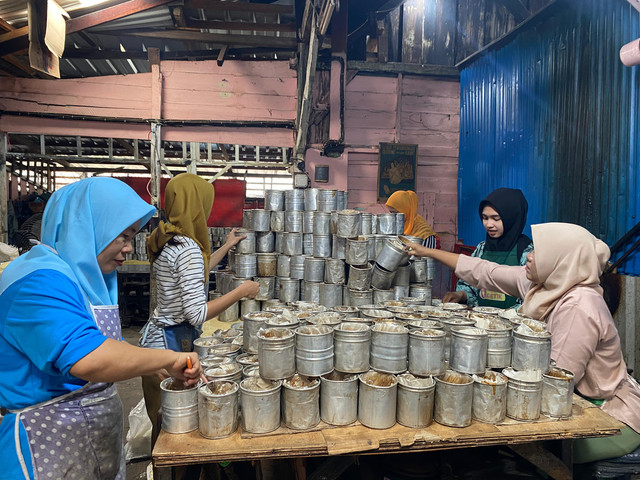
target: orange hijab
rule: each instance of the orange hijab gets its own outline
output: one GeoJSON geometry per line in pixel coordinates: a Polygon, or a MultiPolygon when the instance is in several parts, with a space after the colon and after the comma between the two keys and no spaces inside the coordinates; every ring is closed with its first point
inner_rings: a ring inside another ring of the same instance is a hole
{"type": "Polygon", "coordinates": [[[207,221],[212,209],[214,198],[214,186],[196,174],[184,173],[176,176],[169,181],[165,189],[164,208],[168,222],[160,222],[157,228],[153,230],[147,240],[148,253],[152,264],[164,247],[176,234],[188,237],[196,242],[202,253],[205,269],[205,279],[208,278],[211,251],[207,221]]]}
{"type": "Polygon", "coordinates": [[[405,215],[404,234],[419,237],[425,239],[432,235],[436,235],[435,231],[429,225],[424,218],[417,214],[418,206],[418,198],[416,193],[412,191],[404,191],[400,190],[393,193],[386,202],[386,206],[393,208],[405,215]]]}
{"type": "Polygon", "coordinates": [[[521,308],[525,314],[535,319],[544,320],[565,293],[578,286],[589,287],[602,294],[599,278],[611,254],[608,246],[581,226],[565,223],[546,223],[531,226],[535,254],[535,262],[539,283],[534,284],[527,293],[521,308]]]}

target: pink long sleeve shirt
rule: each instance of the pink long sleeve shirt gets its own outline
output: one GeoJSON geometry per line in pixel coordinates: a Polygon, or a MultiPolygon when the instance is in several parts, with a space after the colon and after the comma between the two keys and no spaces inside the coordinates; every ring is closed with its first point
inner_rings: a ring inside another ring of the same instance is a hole
{"type": "MultiPolygon", "coordinates": [[[[577,286],[563,295],[546,319],[547,327],[552,336],[551,358],[560,367],[575,373],[575,388],[581,395],[594,399],[604,399],[601,409],[640,433],[640,386],[628,373],[622,354],[619,335],[603,297],[592,288],[577,286]]],[[[509,295],[524,298],[532,284],[526,277],[525,268],[520,266],[504,266],[472,257],[460,255],[455,271],[456,276],[479,288],[496,289],[509,295]]]]}

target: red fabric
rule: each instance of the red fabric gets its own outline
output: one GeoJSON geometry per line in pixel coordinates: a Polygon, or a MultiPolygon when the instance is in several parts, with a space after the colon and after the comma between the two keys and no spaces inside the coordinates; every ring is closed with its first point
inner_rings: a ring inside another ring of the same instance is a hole
{"type": "MultiPolygon", "coordinates": [[[[246,183],[242,180],[230,179],[219,179],[213,182],[215,193],[213,208],[207,222],[208,227],[233,227],[242,225],[242,212],[245,200],[246,183]]],[[[150,195],[148,192],[147,187],[150,181],[150,177],[120,177],[119,179],[123,181],[133,188],[140,196],[145,201],[150,202],[150,195]]],[[[164,208],[164,193],[168,178],[161,178],[161,193],[160,204],[164,208]]]]}
{"type": "MultiPolygon", "coordinates": [[[[458,243],[454,245],[453,253],[463,254],[469,256],[475,251],[476,247],[472,246],[469,246],[458,243]]],[[[452,276],[451,291],[456,291],[456,286],[458,279],[453,270],[452,272],[452,276]]]]}

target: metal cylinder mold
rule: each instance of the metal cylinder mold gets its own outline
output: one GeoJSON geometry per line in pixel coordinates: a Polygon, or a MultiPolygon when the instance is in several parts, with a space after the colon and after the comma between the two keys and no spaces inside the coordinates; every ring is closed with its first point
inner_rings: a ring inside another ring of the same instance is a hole
{"type": "Polygon", "coordinates": [[[351,265],[349,269],[348,285],[348,289],[353,290],[366,291],[370,289],[371,284],[372,268],[370,264],[366,264],[364,265],[351,265]]]}
{"type": "Polygon", "coordinates": [[[374,263],[372,271],[371,286],[377,289],[382,290],[386,290],[390,289],[393,283],[397,271],[388,271],[386,270],[376,263],[374,263]]]}
{"type": "Polygon", "coordinates": [[[268,319],[270,319],[276,316],[276,314],[271,312],[253,312],[243,316],[243,351],[257,355],[259,346],[257,334],[260,329],[264,326],[264,322],[268,319]]]}
{"type": "Polygon", "coordinates": [[[269,189],[265,191],[265,200],[264,204],[266,210],[275,211],[280,211],[284,210],[284,191],[278,190],[269,189]]]}
{"type": "Polygon", "coordinates": [[[273,253],[275,249],[275,237],[273,232],[269,231],[263,232],[256,232],[256,253],[273,253]]]}
{"type": "Polygon", "coordinates": [[[349,238],[357,237],[360,233],[361,221],[361,216],[360,212],[353,210],[344,210],[338,212],[337,235],[338,237],[349,238]]]}
{"type": "Polygon", "coordinates": [[[181,381],[173,378],[168,378],[160,382],[162,412],[162,429],[169,433],[186,433],[194,430],[198,428],[198,389],[199,385],[190,387],[185,387],[181,381]]]}
{"type": "Polygon", "coordinates": [[[257,259],[255,254],[240,254],[236,256],[236,262],[235,269],[237,277],[246,279],[251,278],[257,275],[257,259]]]}
{"type": "Polygon", "coordinates": [[[278,255],[277,259],[277,263],[276,272],[278,277],[290,277],[290,265],[291,257],[286,255],[278,255]]]}
{"type": "Polygon", "coordinates": [[[377,216],[377,233],[385,235],[396,235],[396,217],[394,213],[378,213],[377,216]]]}
{"type": "Polygon", "coordinates": [[[232,434],[237,430],[238,424],[238,409],[239,387],[236,382],[222,381],[220,382],[210,382],[199,387],[198,392],[198,404],[199,432],[203,437],[213,439],[226,437],[232,434]]]}
{"type": "Polygon", "coordinates": [[[260,329],[257,334],[258,342],[259,373],[262,378],[273,380],[285,379],[296,373],[295,358],[295,338],[292,330],[285,328],[267,328],[265,329],[260,329]]]}
{"type": "Polygon", "coordinates": [[[543,374],[542,379],[542,388],[541,413],[554,418],[569,418],[572,414],[572,401],[575,381],[573,373],[565,369],[555,367],[551,367],[547,373],[543,374]]]}
{"type": "Polygon", "coordinates": [[[252,220],[253,230],[257,232],[266,232],[270,231],[271,210],[255,209],[253,212],[253,216],[252,220]]]}
{"type": "Polygon", "coordinates": [[[342,305],[342,285],[338,284],[322,283],[319,286],[319,303],[327,308],[331,308],[342,305]]]}
{"type": "Polygon", "coordinates": [[[199,337],[193,341],[193,351],[198,354],[199,358],[205,357],[209,355],[209,351],[211,346],[223,343],[224,339],[219,336],[207,336],[205,337],[199,337]]]}
{"type": "Polygon", "coordinates": [[[432,375],[435,376],[444,374],[446,370],[445,349],[445,334],[443,330],[432,329],[428,328],[423,328],[419,329],[410,329],[409,334],[408,367],[409,372],[415,375],[424,376],[432,375]]]}
{"type": "Polygon", "coordinates": [[[325,266],[325,262],[324,258],[306,257],[304,261],[304,268],[303,279],[308,282],[323,282],[324,278],[325,266]]]}
{"type": "Polygon", "coordinates": [[[343,210],[348,208],[348,191],[344,191],[338,190],[336,193],[336,210],[343,210]]]}
{"type": "Polygon", "coordinates": [[[327,325],[310,325],[298,327],[295,331],[296,359],[296,366],[297,370],[301,375],[316,376],[320,376],[328,373],[332,371],[334,367],[334,357],[333,328],[327,325]]]}
{"type": "Polygon", "coordinates": [[[480,328],[461,326],[451,328],[451,339],[450,368],[461,373],[476,374],[484,373],[486,369],[486,365],[488,342],[488,336],[486,331],[480,328]]]}
{"type": "Polygon", "coordinates": [[[334,363],[335,369],[341,372],[352,373],[362,373],[369,370],[369,356],[371,341],[371,332],[369,327],[365,324],[353,322],[347,322],[339,325],[334,328],[334,363]]]}
{"type": "Polygon", "coordinates": [[[317,201],[318,193],[319,189],[315,188],[308,188],[304,190],[304,211],[313,211],[317,210],[317,201]]]}
{"type": "Polygon", "coordinates": [[[384,429],[392,427],[396,422],[397,398],[397,380],[394,375],[372,371],[359,374],[358,420],[367,427],[377,429],[384,429]]]}
{"type": "Polygon", "coordinates": [[[339,237],[332,235],[332,256],[333,258],[345,260],[346,258],[346,241],[347,239],[339,237]]]}
{"type": "Polygon", "coordinates": [[[270,230],[274,232],[284,232],[284,211],[272,211],[270,221],[270,230]]]}
{"type": "Polygon", "coordinates": [[[479,374],[473,375],[474,383],[473,390],[472,415],[475,420],[485,423],[496,424],[502,422],[506,416],[507,392],[507,384],[508,380],[506,376],[497,372],[488,370],[483,374],[479,374]]]}
{"type": "Polygon", "coordinates": [[[371,213],[363,212],[361,214],[361,224],[360,231],[362,235],[371,235],[373,232],[373,217],[371,213]]]}
{"type": "Polygon", "coordinates": [[[400,265],[407,263],[409,256],[403,249],[403,244],[396,239],[387,239],[376,259],[376,263],[381,267],[388,271],[396,271],[400,265]]]}
{"type": "Polygon", "coordinates": [[[315,235],[330,235],[330,226],[331,214],[328,212],[314,212],[313,218],[312,233],[315,235]]]}
{"type": "Polygon", "coordinates": [[[323,283],[304,281],[301,284],[301,299],[307,302],[320,303],[320,288],[323,283]]]}
{"type": "Polygon", "coordinates": [[[323,258],[327,258],[331,257],[331,240],[332,240],[330,235],[313,235],[313,247],[312,252],[314,257],[323,258]]]}
{"type": "Polygon", "coordinates": [[[548,370],[550,365],[551,343],[551,333],[545,330],[537,331],[523,328],[522,324],[513,330],[512,341],[512,351],[511,366],[517,371],[539,369],[545,374],[548,370]]]}
{"type": "Polygon", "coordinates": [[[292,377],[283,381],[282,410],[284,424],[289,428],[297,430],[305,430],[316,426],[320,421],[320,411],[319,407],[320,389],[320,381],[316,378],[310,378],[297,374],[292,377]]]}
{"type": "Polygon", "coordinates": [[[235,247],[238,254],[251,254],[255,253],[256,241],[255,232],[251,230],[243,229],[245,228],[236,230],[235,236],[241,236],[245,235],[246,237],[238,242],[235,247]]]}
{"type": "Polygon", "coordinates": [[[280,426],[281,402],[281,381],[271,381],[263,379],[260,377],[248,377],[240,382],[240,400],[242,411],[242,426],[244,431],[251,433],[267,433],[275,430],[280,426]]]}
{"type": "Polygon", "coordinates": [[[260,301],[255,299],[247,299],[249,298],[240,300],[240,316],[242,317],[246,314],[258,311],[260,311],[260,301]]]}
{"type": "Polygon", "coordinates": [[[313,252],[314,236],[311,234],[303,234],[303,253],[304,255],[313,256],[313,252]]]}
{"type": "Polygon", "coordinates": [[[231,323],[237,321],[239,317],[239,302],[235,302],[226,309],[221,312],[218,316],[219,321],[227,323],[231,323]]]}
{"type": "MultiPolygon", "coordinates": [[[[393,286],[397,285],[404,286],[410,285],[410,269],[411,271],[410,263],[408,263],[399,266],[396,271],[393,280],[393,286]]],[[[420,296],[418,295],[410,294],[413,296],[420,296]]]]}
{"type": "Polygon", "coordinates": [[[538,370],[516,371],[513,367],[503,369],[502,373],[508,378],[507,391],[507,408],[506,415],[510,418],[522,421],[530,421],[537,420],[540,414],[542,395],[542,373],[538,370]]]}
{"type": "Polygon", "coordinates": [[[327,258],[325,261],[325,267],[324,280],[326,283],[337,284],[345,284],[345,264],[344,260],[331,258],[327,258]]]}
{"type": "Polygon", "coordinates": [[[290,277],[294,279],[302,280],[304,277],[304,267],[307,256],[299,255],[297,256],[292,256],[290,262],[290,277]]]}
{"type": "Polygon", "coordinates": [[[303,225],[302,229],[303,233],[308,234],[312,234],[313,232],[313,220],[315,212],[313,211],[309,211],[305,210],[303,213],[303,225]]]}
{"type": "Polygon", "coordinates": [[[396,229],[395,234],[398,235],[403,235],[404,233],[405,215],[404,213],[396,212],[395,215],[396,225],[396,229]]]}
{"type": "Polygon", "coordinates": [[[302,233],[294,232],[285,232],[283,235],[283,247],[282,251],[284,255],[292,256],[303,255],[303,240],[302,233]]]}
{"type": "Polygon", "coordinates": [[[337,205],[336,190],[328,189],[319,189],[317,195],[317,210],[327,212],[329,212],[337,210],[337,205]]]}
{"type": "Polygon", "coordinates": [[[414,258],[412,262],[410,262],[410,283],[424,284],[427,280],[427,265],[426,258],[414,258]]]}
{"type": "Polygon", "coordinates": [[[407,370],[408,344],[408,329],[400,324],[395,322],[378,322],[373,326],[371,335],[370,365],[373,369],[380,372],[389,373],[401,373],[407,370]]]}
{"type": "Polygon", "coordinates": [[[367,237],[360,237],[354,238],[347,238],[346,243],[345,260],[348,265],[363,265],[368,263],[369,257],[369,245],[367,237]]]}
{"type": "MultiPolygon", "coordinates": [[[[373,304],[380,304],[386,301],[393,300],[395,297],[394,290],[392,289],[383,290],[375,288],[373,288],[373,304]]],[[[373,284],[373,278],[372,280],[372,286],[373,284]]]]}
{"type": "Polygon", "coordinates": [[[274,233],[275,237],[275,241],[274,252],[277,253],[281,254],[283,253],[284,245],[284,232],[276,232],[274,233]]]}
{"type": "Polygon", "coordinates": [[[344,304],[356,307],[363,305],[371,304],[373,300],[373,294],[371,289],[365,290],[354,290],[348,287],[348,296],[349,302],[344,304]]]}
{"type": "Polygon", "coordinates": [[[300,280],[292,278],[283,278],[278,277],[279,281],[278,298],[284,303],[290,303],[296,301],[300,299],[300,280]]]}
{"type": "Polygon", "coordinates": [[[253,209],[245,209],[247,210],[243,210],[243,216],[242,227],[245,229],[252,230],[253,226],[253,209]]]}
{"type": "Polygon", "coordinates": [[[398,382],[397,415],[397,422],[407,427],[414,428],[424,428],[430,425],[433,421],[433,417],[435,394],[435,382],[432,377],[422,378],[417,378],[410,374],[405,373],[397,377],[398,382]]]}
{"type": "Polygon", "coordinates": [[[443,425],[454,427],[465,427],[471,424],[472,418],[473,380],[469,375],[451,370],[447,370],[441,377],[435,377],[436,383],[434,415],[435,421],[443,425]]]}
{"type": "Polygon", "coordinates": [[[284,220],[284,226],[285,232],[294,232],[303,233],[303,211],[285,211],[284,220]]]}
{"type": "Polygon", "coordinates": [[[298,189],[293,189],[291,190],[286,190],[284,193],[284,197],[285,211],[304,211],[304,190],[298,189]]]}
{"type": "Polygon", "coordinates": [[[326,423],[332,425],[348,425],[357,420],[358,392],[358,379],[357,375],[338,372],[334,371],[321,377],[320,398],[320,418],[326,423]]]}
{"type": "Polygon", "coordinates": [[[277,254],[273,253],[261,253],[257,255],[256,263],[257,261],[257,276],[264,277],[271,277],[276,276],[277,272],[277,254]]]}

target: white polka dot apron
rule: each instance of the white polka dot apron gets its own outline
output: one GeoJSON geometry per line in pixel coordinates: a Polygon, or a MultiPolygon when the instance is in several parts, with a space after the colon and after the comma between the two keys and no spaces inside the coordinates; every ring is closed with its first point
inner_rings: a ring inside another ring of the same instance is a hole
{"type": "MultiPolygon", "coordinates": [[[[35,479],[125,479],[125,460],[122,443],[123,418],[122,405],[116,387],[111,383],[88,383],[80,389],[39,404],[11,412],[16,414],[15,431],[16,450],[25,478],[29,479],[26,462],[31,462],[35,479]],[[21,423],[28,436],[30,451],[21,451],[19,439],[19,427],[21,423]]],[[[109,338],[121,340],[121,330],[118,306],[92,307],[94,318],[101,332],[109,338]]]]}

